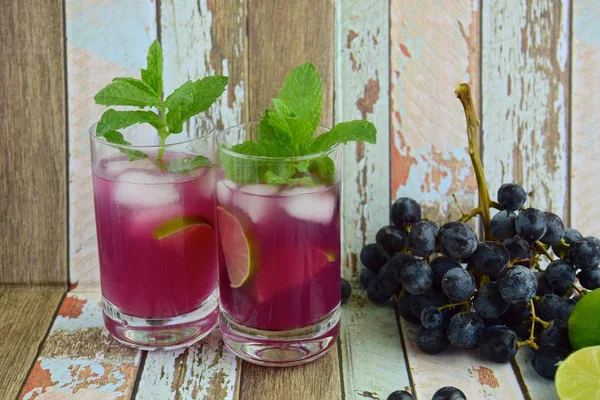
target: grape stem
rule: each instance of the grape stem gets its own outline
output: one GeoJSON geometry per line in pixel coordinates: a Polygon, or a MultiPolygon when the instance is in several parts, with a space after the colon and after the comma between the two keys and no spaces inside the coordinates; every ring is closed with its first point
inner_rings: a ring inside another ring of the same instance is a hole
{"type": "MultiPolygon", "coordinates": [[[[474,108],[471,92],[469,85],[465,83],[461,83],[455,91],[456,95],[461,102],[464,108],[467,125],[468,143],[468,151],[473,165],[478,187],[478,206],[466,217],[471,216],[467,221],[475,215],[481,215],[484,230],[484,236],[486,240],[490,239],[490,219],[491,221],[490,210],[491,202],[484,171],[480,155],[479,136],[479,125],[480,123],[474,108]]],[[[465,217],[463,215],[462,221],[465,217]]]]}
{"type": "Polygon", "coordinates": [[[469,305],[471,303],[471,299],[456,303],[447,304],[443,306],[438,307],[438,311],[439,309],[440,311],[447,308],[453,308],[459,306],[465,305],[469,305]]]}
{"type": "Polygon", "coordinates": [[[550,323],[542,320],[536,316],[535,312],[535,308],[533,300],[530,300],[530,304],[532,316],[532,322],[530,330],[530,335],[528,339],[524,341],[517,342],[517,348],[520,348],[524,346],[528,346],[533,348],[534,350],[538,350],[539,346],[535,342],[535,335],[534,337],[535,329],[535,322],[539,323],[545,329],[549,328],[550,323]]]}
{"type": "Polygon", "coordinates": [[[535,249],[541,254],[542,254],[547,257],[547,259],[551,262],[555,261],[554,260],[554,257],[549,253],[545,247],[540,241],[536,241],[535,244],[535,249]]]}

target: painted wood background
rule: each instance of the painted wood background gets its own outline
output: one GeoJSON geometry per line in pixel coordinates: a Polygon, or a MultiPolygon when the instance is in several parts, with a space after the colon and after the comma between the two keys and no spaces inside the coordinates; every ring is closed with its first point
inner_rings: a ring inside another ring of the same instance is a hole
{"type": "Polygon", "coordinates": [[[454,0],[443,1],[381,0],[198,0],[65,0],[44,7],[32,0],[6,0],[0,14],[0,128],[0,211],[0,398],[41,399],[175,399],[196,398],[219,399],[384,399],[394,390],[406,388],[426,400],[441,386],[458,383],[469,399],[556,399],[552,383],[539,378],[531,369],[531,354],[521,350],[513,365],[491,364],[474,353],[452,351],[437,357],[426,356],[413,345],[414,326],[398,320],[395,308],[370,305],[358,287],[359,251],[387,221],[389,203],[398,196],[412,196],[422,203],[428,217],[443,223],[459,214],[451,198],[454,193],[466,209],[474,204],[476,186],[468,155],[463,110],[452,92],[461,81],[471,84],[482,119],[482,155],[491,189],[514,180],[533,193],[530,205],[551,209],[586,234],[600,234],[600,187],[596,184],[600,168],[600,114],[595,111],[600,105],[600,3],[593,0],[454,0]],[[164,353],[139,352],[116,345],[102,327],[98,288],[99,279],[89,163],[88,128],[102,112],[91,97],[115,75],[137,75],[151,41],[159,37],[165,50],[166,91],[188,79],[213,74],[230,75],[228,91],[210,111],[219,128],[258,118],[289,69],[303,62],[312,61],[322,73],[325,88],[323,123],[366,117],[378,127],[378,144],[345,146],[343,202],[343,274],[356,288],[344,312],[340,345],[325,358],[304,367],[280,370],[263,368],[238,361],[225,350],[217,332],[189,350],[164,353]],[[43,286],[18,288],[15,284],[43,286]]]}

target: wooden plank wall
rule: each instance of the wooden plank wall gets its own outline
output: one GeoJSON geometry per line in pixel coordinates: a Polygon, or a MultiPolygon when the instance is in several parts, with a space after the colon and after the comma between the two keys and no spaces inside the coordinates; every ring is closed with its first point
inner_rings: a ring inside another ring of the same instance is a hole
{"type": "Polygon", "coordinates": [[[541,380],[531,370],[529,353],[521,351],[514,365],[493,365],[469,352],[453,352],[441,357],[425,357],[411,342],[415,327],[401,321],[399,334],[393,308],[371,306],[358,288],[359,251],[387,221],[387,206],[397,196],[413,196],[423,204],[427,216],[441,223],[459,215],[450,197],[455,193],[464,209],[474,205],[476,185],[467,152],[464,114],[452,91],[463,80],[471,85],[482,117],[482,154],[492,195],[501,182],[517,181],[533,193],[531,206],[552,209],[585,234],[600,234],[600,226],[594,217],[600,210],[600,189],[595,181],[600,169],[598,153],[600,58],[600,4],[592,0],[455,0],[442,2],[311,0],[266,2],[257,0],[133,0],[129,1],[65,0],[52,8],[29,1],[12,1],[0,14],[0,92],[11,100],[0,102],[0,208],[2,212],[0,246],[0,284],[70,284],[75,291],[67,296],[45,341],[44,335],[63,292],[61,288],[27,292],[1,287],[0,313],[33,308],[34,302],[43,301],[46,306],[27,315],[24,324],[40,321],[25,339],[43,344],[36,362],[35,346],[21,353],[0,340],[2,360],[22,358],[24,370],[10,377],[10,398],[22,385],[28,364],[32,369],[20,393],[23,399],[54,391],[83,394],[96,390],[114,397],[155,398],[201,395],[211,398],[280,398],[292,390],[300,398],[385,398],[390,391],[409,387],[421,398],[429,398],[438,387],[449,383],[449,368],[466,383],[468,398],[555,398],[552,383],[541,380]],[[99,280],[89,164],[88,128],[102,113],[91,97],[115,75],[137,75],[151,40],[159,36],[165,49],[166,89],[171,90],[185,80],[215,74],[231,76],[227,93],[210,112],[220,128],[258,118],[290,68],[307,60],[316,64],[325,82],[323,123],[366,117],[378,126],[379,140],[377,146],[350,145],[345,148],[343,207],[344,276],[352,281],[356,291],[346,309],[339,347],[317,362],[296,370],[272,370],[240,362],[225,351],[217,334],[190,350],[158,354],[125,350],[114,344],[102,329],[97,293],[99,280]],[[309,390],[300,386],[300,378],[315,383],[309,390]],[[87,373],[102,370],[100,378],[87,373]]]}

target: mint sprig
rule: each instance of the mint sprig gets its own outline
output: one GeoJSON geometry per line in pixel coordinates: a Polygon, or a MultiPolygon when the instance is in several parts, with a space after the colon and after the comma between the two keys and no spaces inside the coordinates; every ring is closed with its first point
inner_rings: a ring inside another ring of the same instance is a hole
{"type": "Polygon", "coordinates": [[[327,154],[310,161],[291,162],[287,160],[277,160],[277,158],[302,156],[322,153],[326,153],[339,143],[354,141],[376,142],[376,129],[370,121],[356,120],[337,124],[329,131],[314,137],[321,119],[323,104],[322,80],[314,65],[307,63],[293,69],[286,78],[277,98],[272,100],[274,108],[265,110],[261,118],[258,129],[258,140],[245,142],[231,147],[230,151],[251,156],[271,157],[271,159],[240,158],[222,151],[220,157],[228,179],[241,183],[259,182],[272,184],[313,185],[317,183],[331,184],[335,176],[335,163],[327,154]]]}
{"type": "MultiPolygon", "coordinates": [[[[116,78],[96,94],[94,99],[97,104],[108,106],[130,106],[152,110],[144,111],[123,111],[110,109],[103,113],[96,129],[96,135],[116,145],[130,145],[118,130],[140,123],[150,124],[157,130],[160,140],[160,147],[155,161],[159,167],[175,173],[186,173],[193,169],[207,166],[205,157],[172,159],[167,167],[163,162],[164,148],[168,135],[182,133],[185,122],[195,115],[207,110],[224,91],[229,77],[221,76],[213,76],[186,82],[163,100],[163,52],[160,44],[156,39],[151,45],[148,51],[146,68],[141,70],[141,80],[129,77],[116,78]]],[[[131,160],[148,157],[148,155],[140,151],[115,146],[131,160]]]]}

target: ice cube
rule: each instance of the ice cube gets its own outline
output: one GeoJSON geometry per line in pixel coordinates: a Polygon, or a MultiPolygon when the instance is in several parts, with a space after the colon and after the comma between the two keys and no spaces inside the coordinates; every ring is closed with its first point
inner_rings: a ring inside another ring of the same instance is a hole
{"type": "Polygon", "coordinates": [[[223,205],[228,204],[231,198],[232,194],[232,190],[236,189],[238,185],[231,181],[227,180],[219,180],[216,186],[217,198],[219,204],[223,205]]]}
{"type": "Polygon", "coordinates": [[[130,170],[156,170],[157,168],[152,162],[146,159],[138,159],[140,160],[128,161],[126,160],[110,161],[105,164],[105,171],[112,176],[115,177],[121,173],[130,170]]]}
{"type": "Polygon", "coordinates": [[[185,216],[183,207],[181,203],[174,203],[162,207],[144,208],[138,208],[130,214],[129,234],[135,237],[150,237],[161,224],[174,218],[185,216]]]}
{"type": "Polygon", "coordinates": [[[214,168],[206,170],[207,169],[199,169],[197,175],[197,183],[198,193],[200,197],[207,198],[211,198],[214,194],[215,187],[216,173],[214,168]]]}
{"type": "Polygon", "coordinates": [[[325,224],[331,221],[333,216],[336,204],[335,198],[333,194],[325,192],[320,192],[314,193],[306,192],[306,188],[302,188],[304,194],[296,194],[284,199],[283,206],[287,213],[294,218],[325,224]]]}
{"type": "Polygon", "coordinates": [[[312,187],[302,186],[296,186],[282,190],[279,194],[283,196],[291,196],[309,194],[323,191],[327,188],[322,185],[312,187]]]}
{"type": "Polygon", "coordinates": [[[234,204],[245,212],[254,223],[258,223],[266,214],[268,210],[270,201],[273,201],[267,196],[271,196],[275,194],[279,191],[279,187],[273,185],[259,184],[249,184],[240,187],[234,196],[233,200],[234,204]]]}
{"type": "Polygon", "coordinates": [[[179,193],[174,185],[169,183],[174,182],[171,176],[154,174],[137,170],[127,171],[119,175],[114,195],[115,200],[118,204],[130,207],[159,207],[179,201],[179,193]]]}

